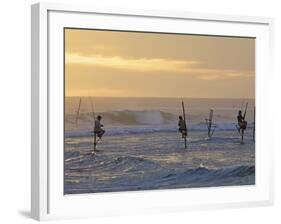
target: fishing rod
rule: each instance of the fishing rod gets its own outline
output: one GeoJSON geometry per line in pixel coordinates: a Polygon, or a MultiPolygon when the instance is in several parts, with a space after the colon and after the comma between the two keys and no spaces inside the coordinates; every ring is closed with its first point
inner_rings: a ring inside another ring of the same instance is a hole
{"type": "Polygon", "coordinates": [[[247,101],[245,108],[244,115],[243,116],[243,120],[245,120],[246,115],[247,111],[248,103],[247,101]]]}

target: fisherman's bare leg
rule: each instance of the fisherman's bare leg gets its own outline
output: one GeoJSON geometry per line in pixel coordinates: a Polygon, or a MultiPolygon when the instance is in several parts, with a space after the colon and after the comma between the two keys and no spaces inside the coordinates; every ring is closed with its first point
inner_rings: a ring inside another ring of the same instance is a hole
{"type": "Polygon", "coordinates": [[[186,131],[184,129],[182,132],[182,138],[185,138],[187,135],[186,131]]]}
{"type": "Polygon", "coordinates": [[[99,135],[97,135],[99,139],[98,140],[98,141],[102,141],[102,136],[103,136],[105,132],[106,131],[102,129],[98,134],[99,135]]]}

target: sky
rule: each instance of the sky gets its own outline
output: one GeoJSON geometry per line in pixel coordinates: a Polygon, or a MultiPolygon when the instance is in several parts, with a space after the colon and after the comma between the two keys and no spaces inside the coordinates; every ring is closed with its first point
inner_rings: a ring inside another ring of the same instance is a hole
{"type": "Polygon", "coordinates": [[[165,97],[188,98],[255,98],[255,38],[249,38],[209,36],[135,32],[107,31],[101,30],[65,29],[65,96],[125,97],[165,97]]]}

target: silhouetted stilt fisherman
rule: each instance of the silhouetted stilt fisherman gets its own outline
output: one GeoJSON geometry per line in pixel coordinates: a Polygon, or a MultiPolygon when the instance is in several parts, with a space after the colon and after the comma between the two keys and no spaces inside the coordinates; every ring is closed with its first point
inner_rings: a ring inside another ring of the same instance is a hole
{"type": "Polygon", "coordinates": [[[247,121],[245,120],[248,104],[247,102],[243,116],[242,114],[242,110],[240,110],[239,109],[237,118],[238,124],[238,128],[237,126],[238,131],[241,136],[241,144],[245,143],[244,142],[244,131],[246,130],[247,126],[247,121]]]}

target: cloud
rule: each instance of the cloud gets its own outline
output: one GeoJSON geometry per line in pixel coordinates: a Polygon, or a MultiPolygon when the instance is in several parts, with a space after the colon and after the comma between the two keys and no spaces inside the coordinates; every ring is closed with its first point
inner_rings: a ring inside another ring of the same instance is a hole
{"type": "Polygon", "coordinates": [[[70,91],[66,91],[66,95],[69,96],[91,96],[108,97],[113,97],[111,96],[120,97],[125,95],[129,93],[126,90],[122,89],[104,88],[100,88],[94,87],[96,88],[80,89],[75,89],[70,91]]]}
{"type": "Polygon", "coordinates": [[[240,70],[220,69],[208,69],[200,68],[196,68],[188,72],[195,74],[198,79],[205,80],[217,80],[235,78],[242,78],[240,77],[247,78],[252,77],[254,76],[254,72],[250,71],[240,70]]]}
{"type": "Polygon", "coordinates": [[[83,64],[88,65],[109,67],[119,69],[129,70],[133,70],[141,72],[166,71],[175,72],[185,72],[188,66],[195,64],[199,62],[193,61],[170,60],[158,58],[147,59],[149,58],[128,59],[117,56],[111,57],[107,57],[99,55],[95,55],[87,56],[76,54],[70,53],[66,53],[66,64],[83,64]]]}
{"type": "Polygon", "coordinates": [[[192,76],[199,79],[206,80],[213,80],[242,77],[250,77],[254,75],[252,71],[247,71],[224,69],[211,69],[203,67],[203,63],[193,60],[176,60],[160,58],[137,58],[139,59],[124,58],[119,56],[115,56],[89,55],[83,55],[75,53],[71,53],[67,52],[65,58],[66,64],[74,64],[96,66],[100,66],[110,68],[125,70],[129,70],[138,72],[159,74],[159,72],[166,72],[172,74],[182,74],[192,76]]]}

